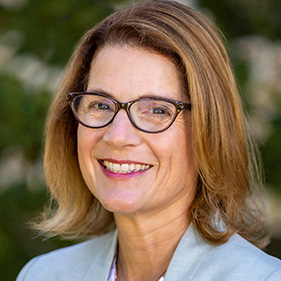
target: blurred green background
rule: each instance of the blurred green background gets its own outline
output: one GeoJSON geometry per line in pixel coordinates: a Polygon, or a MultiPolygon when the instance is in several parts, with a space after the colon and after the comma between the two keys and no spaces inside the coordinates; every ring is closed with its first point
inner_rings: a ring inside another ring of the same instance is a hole
{"type": "MultiPolygon", "coordinates": [[[[2,281],[13,281],[21,267],[31,258],[37,255],[72,243],[53,239],[44,241],[29,229],[27,223],[36,213],[42,209],[47,197],[42,168],[42,161],[44,121],[51,98],[58,84],[62,71],[81,35],[98,21],[116,9],[126,4],[125,0],[0,0],[0,269],[2,281]]],[[[212,18],[223,32],[227,41],[227,47],[233,62],[243,100],[255,135],[259,142],[264,163],[268,194],[267,203],[269,218],[273,233],[273,239],[266,251],[281,258],[281,94],[281,0],[182,0],[187,4],[212,18]]]]}

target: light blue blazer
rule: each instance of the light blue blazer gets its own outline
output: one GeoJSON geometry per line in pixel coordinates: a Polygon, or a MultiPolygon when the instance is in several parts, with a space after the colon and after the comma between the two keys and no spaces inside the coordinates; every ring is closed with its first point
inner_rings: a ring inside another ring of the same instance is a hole
{"type": "MultiPolygon", "coordinates": [[[[264,281],[281,281],[281,261],[264,253],[237,234],[233,235],[228,242],[220,246],[212,246],[205,242],[194,229],[191,224],[186,231],[176,249],[165,276],[165,281],[264,281]]],[[[117,242],[117,230],[107,234],[79,244],[54,251],[50,253],[34,258],[23,268],[16,281],[107,281],[107,280],[116,250],[117,242]]]]}

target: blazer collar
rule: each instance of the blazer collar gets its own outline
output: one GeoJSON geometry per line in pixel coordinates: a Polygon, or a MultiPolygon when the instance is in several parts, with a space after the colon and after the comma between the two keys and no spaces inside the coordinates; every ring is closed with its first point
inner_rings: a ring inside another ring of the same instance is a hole
{"type": "Polygon", "coordinates": [[[195,275],[196,271],[204,257],[207,253],[211,246],[202,239],[198,233],[194,228],[192,224],[190,224],[181,239],[178,245],[172,258],[166,273],[164,281],[180,281],[187,280],[191,280],[193,275],[195,275]]]}
{"type": "MultiPolygon", "coordinates": [[[[200,264],[200,262],[211,246],[200,237],[194,228],[192,224],[190,224],[181,239],[177,247],[169,265],[165,277],[165,281],[179,281],[186,280],[186,278],[190,279],[195,273],[200,264]]],[[[101,242],[100,246],[93,255],[92,265],[83,280],[84,281],[107,281],[108,277],[117,247],[117,229],[105,235],[104,243],[101,242]]]]}
{"type": "Polygon", "coordinates": [[[116,252],[117,246],[117,230],[115,230],[105,235],[104,236],[104,241],[100,241],[100,245],[92,255],[93,260],[92,261],[92,265],[89,269],[83,280],[84,281],[107,281],[108,277],[114,257],[116,252]]]}

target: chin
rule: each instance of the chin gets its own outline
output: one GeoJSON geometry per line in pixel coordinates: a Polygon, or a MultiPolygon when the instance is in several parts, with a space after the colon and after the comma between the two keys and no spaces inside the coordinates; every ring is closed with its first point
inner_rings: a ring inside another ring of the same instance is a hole
{"type": "Polygon", "coordinates": [[[100,201],[103,207],[108,211],[114,213],[122,214],[127,215],[131,215],[137,213],[139,208],[138,208],[136,203],[135,201],[131,202],[127,200],[119,200],[115,198],[112,200],[104,200],[100,201]]]}

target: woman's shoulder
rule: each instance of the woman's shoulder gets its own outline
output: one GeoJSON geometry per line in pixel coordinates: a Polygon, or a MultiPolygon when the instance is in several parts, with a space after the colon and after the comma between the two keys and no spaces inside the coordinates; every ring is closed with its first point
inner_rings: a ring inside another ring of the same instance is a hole
{"type": "Polygon", "coordinates": [[[100,266],[106,265],[106,260],[110,266],[115,250],[116,244],[116,235],[115,230],[106,234],[81,243],[75,244],[75,245],[59,249],[43,255],[36,257],[26,264],[18,276],[17,281],[42,281],[65,280],[69,281],[74,280],[83,280],[89,270],[92,269],[93,265],[97,267],[96,270],[98,270],[100,266]],[[102,260],[104,264],[100,264],[102,260]]]}
{"type": "Polygon", "coordinates": [[[192,226],[190,226],[180,242],[172,259],[164,280],[170,281],[179,280],[191,280],[202,281],[209,280],[246,281],[250,280],[261,281],[281,281],[281,261],[267,254],[256,247],[237,234],[235,234],[224,244],[217,246],[213,246],[206,242],[192,226]]]}
{"type": "Polygon", "coordinates": [[[210,249],[210,253],[214,252],[221,253],[222,257],[229,256],[233,260],[240,263],[247,261],[247,263],[254,263],[257,265],[258,263],[263,264],[269,266],[273,268],[281,268],[281,260],[269,255],[249,242],[238,234],[234,234],[229,240],[229,241],[222,245],[218,247],[214,247],[210,249]],[[231,255],[228,254],[231,253],[231,255]]]}
{"type": "Polygon", "coordinates": [[[235,234],[225,244],[218,246],[210,247],[203,261],[200,266],[209,267],[211,271],[218,270],[222,276],[228,276],[227,280],[268,280],[281,281],[281,260],[267,254],[250,243],[239,235],[235,234]],[[210,265],[210,261],[216,261],[211,263],[214,265],[210,265]]]}

